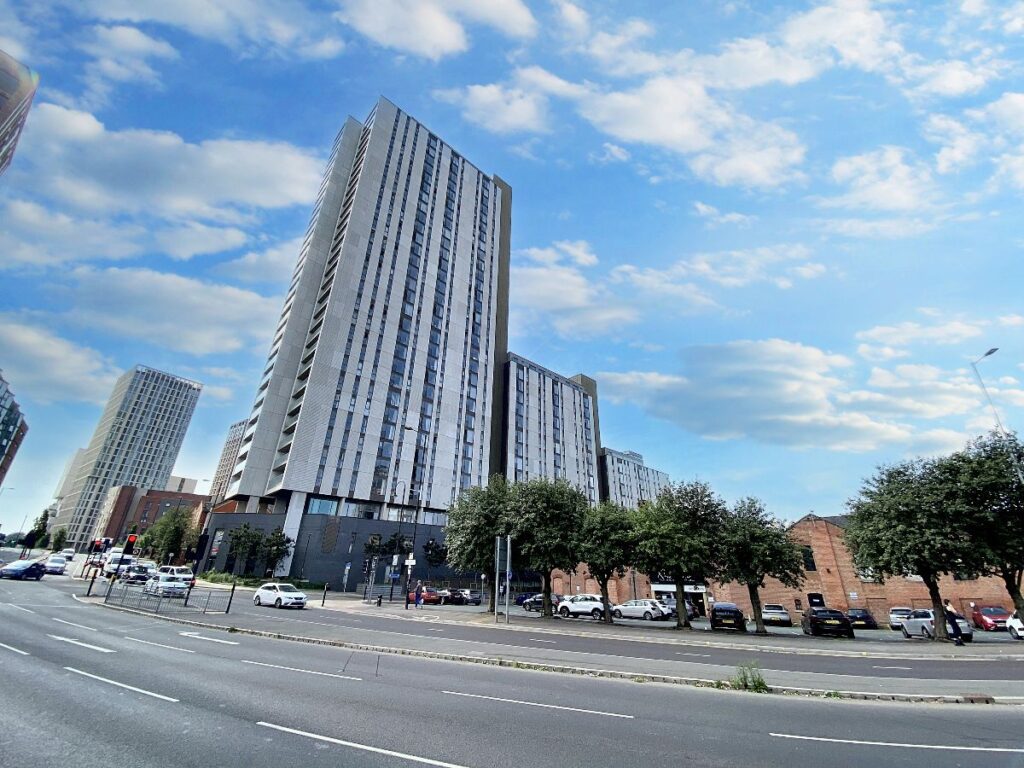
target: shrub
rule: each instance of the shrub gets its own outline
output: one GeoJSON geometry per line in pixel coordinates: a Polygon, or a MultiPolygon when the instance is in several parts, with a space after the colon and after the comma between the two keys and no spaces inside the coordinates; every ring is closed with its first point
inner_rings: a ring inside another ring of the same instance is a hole
{"type": "Polygon", "coordinates": [[[738,690],[743,690],[758,693],[766,693],[770,690],[760,671],[758,662],[751,661],[737,666],[737,675],[731,679],[731,688],[738,690]]]}

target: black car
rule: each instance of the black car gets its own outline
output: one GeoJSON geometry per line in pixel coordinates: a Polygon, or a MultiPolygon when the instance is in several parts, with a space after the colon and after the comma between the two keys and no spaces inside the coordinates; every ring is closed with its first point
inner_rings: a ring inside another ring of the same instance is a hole
{"type": "Polygon", "coordinates": [[[479,606],[482,602],[482,593],[478,590],[461,589],[460,591],[464,598],[467,605],[479,606]]]}
{"type": "Polygon", "coordinates": [[[134,565],[129,567],[124,571],[122,571],[119,578],[121,582],[131,584],[145,584],[153,575],[147,567],[143,566],[134,565]]]}
{"type": "Polygon", "coordinates": [[[879,628],[877,623],[872,614],[867,609],[859,608],[852,608],[846,613],[852,627],[866,629],[874,630],[879,628]]]}
{"type": "Polygon", "coordinates": [[[804,634],[817,635],[829,634],[854,638],[854,631],[849,619],[841,611],[825,608],[809,608],[805,612],[800,623],[804,634]]]}
{"type": "Polygon", "coordinates": [[[516,596],[514,601],[516,605],[522,605],[528,600],[536,596],[540,596],[540,593],[532,592],[522,592],[516,596]]]}
{"type": "MultiPolygon", "coordinates": [[[[522,606],[525,611],[532,611],[541,612],[543,607],[543,594],[536,594],[523,602],[522,606]]],[[[554,593],[551,594],[551,602],[553,609],[557,608],[562,599],[562,595],[554,593]]]]}
{"type": "Polygon", "coordinates": [[[712,604],[710,615],[710,625],[712,630],[719,629],[733,629],[742,632],[747,632],[746,622],[742,611],[736,604],[727,602],[721,602],[712,604]]]}
{"type": "Polygon", "coordinates": [[[23,560],[19,560],[0,568],[0,578],[8,578],[21,580],[31,578],[38,580],[42,579],[45,571],[44,564],[38,561],[23,560]]]}
{"type": "Polygon", "coordinates": [[[448,590],[440,590],[439,593],[441,605],[466,605],[466,599],[461,590],[453,589],[448,590]]]}

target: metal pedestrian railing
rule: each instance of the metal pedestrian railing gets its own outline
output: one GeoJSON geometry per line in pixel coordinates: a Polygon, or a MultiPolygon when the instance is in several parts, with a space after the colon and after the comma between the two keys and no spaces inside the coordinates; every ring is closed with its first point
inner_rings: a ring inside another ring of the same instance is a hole
{"type": "Polygon", "coordinates": [[[203,588],[191,588],[182,596],[169,596],[150,594],[141,586],[113,583],[104,596],[105,604],[125,607],[157,614],[197,614],[220,613],[227,614],[230,610],[234,589],[226,590],[203,588]]]}

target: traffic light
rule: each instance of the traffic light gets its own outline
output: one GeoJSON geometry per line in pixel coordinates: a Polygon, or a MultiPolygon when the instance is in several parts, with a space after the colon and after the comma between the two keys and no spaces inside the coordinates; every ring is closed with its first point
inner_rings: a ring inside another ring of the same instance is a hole
{"type": "Polygon", "coordinates": [[[123,555],[130,555],[133,553],[134,549],[138,536],[135,534],[128,534],[125,545],[123,549],[123,555]]]}
{"type": "Polygon", "coordinates": [[[91,551],[94,553],[103,552],[103,543],[102,539],[94,540],[91,551]]]}

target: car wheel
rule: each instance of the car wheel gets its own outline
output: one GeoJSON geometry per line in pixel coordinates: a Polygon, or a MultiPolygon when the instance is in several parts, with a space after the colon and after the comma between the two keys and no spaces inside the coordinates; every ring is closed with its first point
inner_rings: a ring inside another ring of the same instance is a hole
{"type": "Polygon", "coordinates": [[[261,600],[258,594],[254,598],[253,602],[255,606],[261,606],[261,600]]]}
{"type": "Polygon", "coordinates": [[[738,627],[738,631],[742,632],[743,633],[747,633],[748,629],[745,622],[744,622],[738,627]]]}
{"type": "Polygon", "coordinates": [[[652,621],[653,617],[650,611],[646,611],[643,615],[643,619],[647,621],[652,621]]]}
{"type": "Polygon", "coordinates": [[[39,581],[41,580],[43,576],[42,574],[39,574],[35,577],[37,581],[39,581]]]}
{"type": "Polygon", "coordinates": [[[592,610],[591,615],[595,620],[599,620],[603,617],[603,612],[599,609],[596,608],[592,610]]]}
{"type": "Polygon", "coordinates": [[[932,639],[932,635],[927,628],[928,627],[922,626],[922,637],[929,640],[932,639]]]}
{"type": "Polygon", "coordinates": [[[1011,626],[1008,631],[1011,637],[1015,640],[1019,640],[1022,638],[1018,632],[1015,627],[1011,626]]]}
{"type": "Polygon", "coordinates": [[[971,635],[963,635],[962,638],[963,642],[968,643],[972,643],[974,638],[973,634],[969,634],[971,635]]]}
{"type": "Polygon", "coordinates": [[[910,633],[908,631],[905,626],[901,628],[903,637],[906,639],[910,639],[911,637],[910,633]]]}
{"type": "Polygon", "coordinates": [[[282,602],[280,598],[275,599],[274,607],[280,609],[282,606],[282,602]]]}
{"type": "Polygon", "coordinates": [[[846,636],[850,639],[855,639],[855,635],[853,630],[851,629],[847,634],[846,636]]]}
{"type": "Polygon", "coordinates": [[[566,607],[564,607],[559,610],[560,617],[561,616],[564,618],[568,618],[570,615],[569,609],[566,607]]]}
{"type": "Polygon", "coordinates": [[[622,613],[620,610],[617,610],[613,611],[613,617],[617,619],[621,619],[622,617],[622,613]]]}

